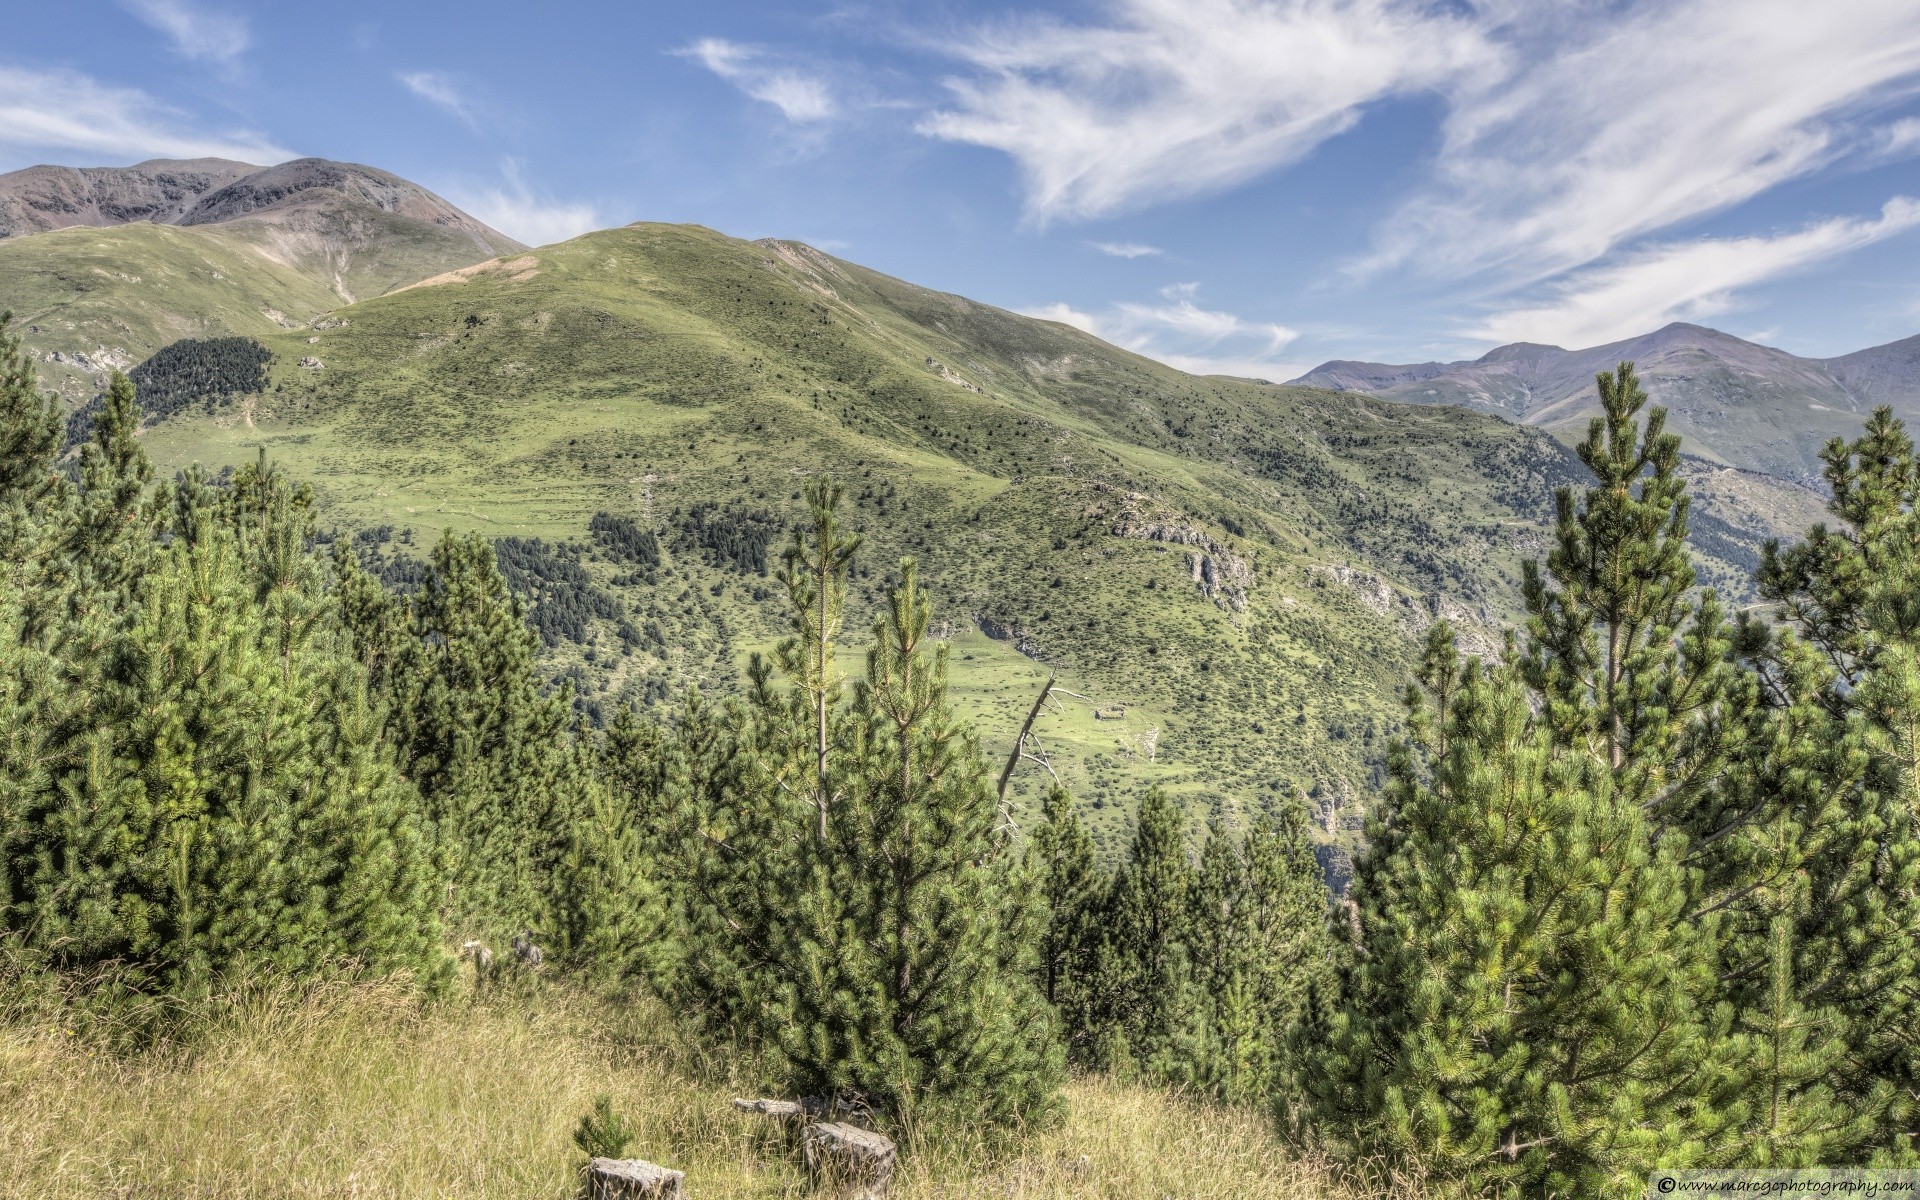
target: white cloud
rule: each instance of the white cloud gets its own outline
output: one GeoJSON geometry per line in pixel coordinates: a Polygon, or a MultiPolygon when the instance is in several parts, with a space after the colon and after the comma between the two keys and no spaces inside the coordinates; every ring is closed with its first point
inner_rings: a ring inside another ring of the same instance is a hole
{"type": "Polygon", "coordinates": [[[447,73],[434,69],[400,73],[395,77],[412,93],[451,114],[470,127],[477,127],[473,105],[447,73]]]}
{"type": "Polygon", "coordinates": [[[1783,235],[1706,239],[1650,246],[1618,262],[1577,272],[1553,286],[1546,301],[1493,314],[1471,334],[1487,342],[1533,341],[1576,347],[1598,345],[1643,333],[1673,320],[1702,321],[1735,308],[1738,290],[1859,248],[1920,225],[1920,200],[1895,196],[1875,218],[1832,218],[1783,235]]]}
{"type": "Polygon", "coordinates": [[[535,247],[556,243],[602,227],[603,223],[596,209],[588,204],[556,202],[539,194],[525,182],[517,163],[508,158],[503,164],[504,181],[501,185],[448,189],[447,194],[457,205],[490,226],[522,242],[535,247]]]}
{"type": "Polygon", "coordinates": [[[1920,69],[1920,27],[1911,0],[1826,0],[1815,11],[1802,0],[1635,0],[1626,6],[1532,6],[1514,10],[1515,22],[1499,31],[1522,67],[1510,76],[1455,80],[1435,181],[1385,225],[1377,253],[1363,268],[1407,263],[1448,278],[1491,269],[1512,283],[1543,279],[1591,263],[1639,237],[1736,205],[1826,165],[1849,148],[1844,126],[1866,106],[1912,85],[1920,69]]]}
{"type": "Polygon", "coordinates": [[[776,106],[788,120],[798,123],[822,122],[837,115],[838,107],[828,85],[818,77],[769,63],[765,52],[758,48],[718,38],[704,38],[676,53],[693,59],[752,98],[776,106]]]}
{"type": "Polygon", "coordinates": [[[251,45],[249,27],[243,17],[205,10],[180,0],[122,0],[123,6],[143,22],[168,36],[179,53],[189,58],[208,60],[224,65],[232,65],[251,45]]]}
{"type": "Polygon", "coordinates": [[[1887,159],[1905,158],[1920,151],[1920,117],[1907,117],[1895,121],[1877,130],[1874,139],[1875,149],[1880,157],[1887,159]]]}
{"type": "Polygon", "coordinates": [[[1088,245],[1106,255],[1126,259],[1163,255],[1164,251],[1154,246],[1138,243],[1124,242],[1123,243],[1092,241],[1088,245]]]}
{"type": "Polygon", "coordinates": [[[137,89],[106,85],[78,72],[62,70],[33,70],[0,66],[0,147],[37,153],[48,149],[117,159],[218,157],[270,165],[296,156],[257,133],[206,134],[186,128],[182,116],[137,89]]]}
{"type": "Polygon", "coordinates": [[[1439,87],[1467,73],[1494,70],[1497,52],[1474,24],[1417,0],[1116,0],[1113,23],[1090,27],[1031,20],[981,30],[948,50],[974,67],[973,75],[948,80],[956,106],[927,118],[919,128],[930,136],[1000,149],[1020,164],[1029,213],[1036,220],[1092,217],[1160,200],[1217,190],[1302,158],[1320,143],[1355,124],[1366,105],[1390,96],[1439,87]]]}
{"type": "Polygon", "coordinates": [[[1195,301],[1199,285],[1187,282],[1162,289],[1160,303],[1120,302],[1099,315],[1058,303],[1022,310],[1024,315],[1066,324],[1117,346],[1195,374],[1226,374],[1280,380],[1304,373],[1309,367],[1275,358],[1298,334],[1278,324],[1248,320],[1232,313],[1200,308],[1195,301]]]}
{"type": "Polygon", "coordinates": [[[1062,323],[1094,336],[1101,336],[1099,320],[1091,314],[1074,308],[1062,301],[1047,305],[1020,310],[1022,314],[1034,318],[1062,323]]]}

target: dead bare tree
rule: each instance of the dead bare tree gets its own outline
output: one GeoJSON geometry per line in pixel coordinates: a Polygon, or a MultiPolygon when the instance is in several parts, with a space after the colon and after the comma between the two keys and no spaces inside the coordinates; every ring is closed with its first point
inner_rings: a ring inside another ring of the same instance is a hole
{"type": "Polygon", "coordinates": [[[1057,785],[1060,780],[1033,728],[1044,707],[1057,695],[1065,695],[1086,701],[1085,696],[1057,686],[1057,675],[1050,675],[1027,714],[997,782],[997,793],[1003,830],[1011,831],[1016,828],[1007,801],[1007,791],[1015,769],[1022,760],[1035,762],[1045,769],[1057,785]]]}

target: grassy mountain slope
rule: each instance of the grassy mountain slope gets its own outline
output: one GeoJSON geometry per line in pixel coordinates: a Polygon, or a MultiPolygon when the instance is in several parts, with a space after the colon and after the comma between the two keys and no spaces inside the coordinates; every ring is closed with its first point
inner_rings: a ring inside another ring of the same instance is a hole
{"type": "Polygon", "coordinates": [[[233,335],[262,336],[306,323],[341,303],[325,278],[266,257],[245,240],[220,227],[187,228],[141,223],[109,228],[78,227],[0,240],[0,308],[11,308],[28,345],[39,358],[43,380],[75,404],[93,396],[108,369],[125,369],[179,338],[233,335]]]}
{"type": "Polygon", "coordinates": [[[237,334],[251,336],[296,327],[342,304],[522,248],[418,185],[374,168],[307,158],[266,168],[220,160],[156,161],[129,168],[36,167],[0,176],[0,308],[12,307],[50,382],[77,404],[96,392],[109,369],[127,367],[177,338],[237,334]]]}
{"type": "MultiPolygon", "coordinates": [[[[875,604],[898,555],[921,558],[955,642],[955,682],[991,753],[1001,755],[1047,672],[1077,693],[1038,726],[1056,772],[1091,798],[1101,840],[1116,845],[1126,798],[1150,781],[1171,785],[1204,814],[1237,821],[1293,795],[1307,795],[1333,838],[1348,836],[1395,721],[1414,636],[1438,612],[1465,623],[1484,647],[1517,596],[1518,560],[1540,550],[1550,487],[1577,477],[1570,455],[1540,434],[1465,411],[1183,374],[1071,330],[905,284],[791,243],[747,243],[697,228],[640,224],[470,268],[336,311],[321,332],[267,335],[277,355],[270,392],[249,408],[166,422],[147,436],[162,465],[238,463],[264,448],[319,487],[332,519],[362,530],[403,529],[419,547],[446,527],[546,540],[531,559],[550,603],[585,615],[549,649],[594,704],[732,687],[742,655],[777,638],[782,610],[770,579],[700,544],[715,533],[794,517],[801,477],[826,469],[846,481],[855,523],[870,535],[856,603],[875,604]],[[587,523],[603,511],[659,532],[668,560],[651,582],[592,543],[587,523]]],[[[1751,554],[1752,538],[1726,525],[1728,556],[1751,554]]],[[[1030,804],[1046,773],[1028,765],[1020,789],[1030,804]]],[[[1731,582],[1738,566],[1714,559],[1709,570],[1731,582]]]]}

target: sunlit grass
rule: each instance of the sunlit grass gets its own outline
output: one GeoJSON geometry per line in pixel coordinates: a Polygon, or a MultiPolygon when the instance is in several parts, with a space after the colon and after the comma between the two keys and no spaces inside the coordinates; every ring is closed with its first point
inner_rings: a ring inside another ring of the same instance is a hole
{"type": "MultiPolygon", "coordinates": [[[[228,999],[157,1048],[114,1052],[99,1031],[75,1027],[68,1010],[48,1005],[0,1024],[0,1195],[27,1198],[156,1197],[557,1198],[571,1195],[579,1156],[569,1141],[574,1122],[604,1092],[639,1131],[630,1153],[685,1170],[694,1197],[774,1197],[806,1194],[797,1165],[763,1120],[735,1113],[728,1098],[752,1089],[727,1061],[706,1058],[681,1042],[656,1002],[617,1003],[560,986],[512,1000],[423,1004],[401,985],[327,986],[301,995],[271,987],[228,999]]],[[[898,1196],[1330,1198],[1372,1194],[1284,1145],[1264,1117],[1094,1077],[1069,1084],[1066,1120],[1051,1129],[998,1140],[965,1128],[917,1128],[904,1134],[898,1196]]]]}

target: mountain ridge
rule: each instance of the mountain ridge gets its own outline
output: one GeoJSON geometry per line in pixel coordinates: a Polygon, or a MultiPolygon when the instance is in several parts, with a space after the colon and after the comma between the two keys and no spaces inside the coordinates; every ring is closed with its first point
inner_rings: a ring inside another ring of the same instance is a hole
{"type": "Polygon", "coordinates": [[[1920,418],[1920,335],[1827,359],[1805,358],[1694,323],[1672,322],[1648,334],[1577,350],[1529,342],[1504,345],[1472,360],[1402,364],[1332,360],[1289,382],[1418,403],[1454,404],[1544,428],[1567,442],[1579,438],[1598,406],[1593,377],[1621,361],[1633,360],[1650,396],[1670,409],[1670,426],[1687,438],[1689,451],[1716,463],[1771,474],[1805,486],[1820,486],[1819,451],[1829,438],[1850,436],[1873,408],[1885,403],[1906,419],[1920,418]]]}
{"type": "Polygon", "coordinates": [[[100,389],[109,369],[126,368],[176,339],[234,334],[260,336],[303,325],[344,304],[526,248],[423,187],[374,167],[309,158],[263,167],[221,159],[152,160],[125,168],[30,167],[0,176],[0,304],[15,311],[48,380],[71,404],[83,403],[100,389]]]}

